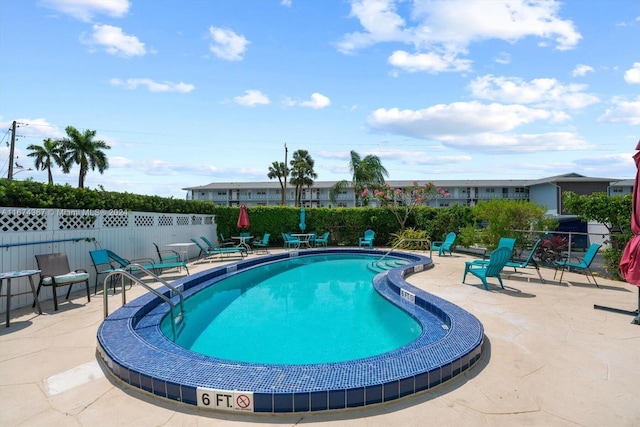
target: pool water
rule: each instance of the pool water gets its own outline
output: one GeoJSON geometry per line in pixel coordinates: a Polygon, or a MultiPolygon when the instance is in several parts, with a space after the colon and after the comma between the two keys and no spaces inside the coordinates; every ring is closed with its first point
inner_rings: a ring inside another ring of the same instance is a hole
{"type": "MultiPolygon", "coordinates": [[[[371,284],[375,274],[366,267],[376,257],[352,255],[325,256],[278,261],[232,275],[185,300],[184,324],[175,342],[188,350],[218,358],[241,362],[279,364],[314,364],[339,362],[375,356],[397,349],[414,341],[423,332],[420,324],[404,311],[379,295],[371,284]]],[[[446,332],[440,320],[433,316],[433,329],[443,337],[446,332]]],[[[170,317],[163,319],[161,327],[167,337],[171,337],[170,317]]]]}

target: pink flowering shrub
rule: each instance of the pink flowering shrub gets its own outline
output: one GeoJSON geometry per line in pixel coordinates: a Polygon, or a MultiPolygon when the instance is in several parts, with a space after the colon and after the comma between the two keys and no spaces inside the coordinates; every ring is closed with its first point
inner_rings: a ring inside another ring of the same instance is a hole
{"type": "Polygon", "coordinates": [[[362,191],[361,197],[367,204],[372,197],[378,202],[380,206],[389,209],[393,212],[397,219],[401,229],[404,229],[408,218],[413,210],[418,206],[427,203],[429,199],[440,197],[450,197],[449,193],[430,182],[421,187],[416,180],[411,187],[403,188],[392,188],[387,182],[381,188],[375,188],[372,193],[367,187],[362,191]]]}

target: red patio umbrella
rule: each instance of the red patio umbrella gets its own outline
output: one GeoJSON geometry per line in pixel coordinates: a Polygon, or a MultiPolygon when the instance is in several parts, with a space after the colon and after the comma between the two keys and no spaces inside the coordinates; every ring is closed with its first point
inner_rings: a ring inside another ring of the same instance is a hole
{"type": "Polygon", "coordinates": [[[245,229],[250,227],[250,223],[248,213],[244,204],[243,203],[240,207],[240,211],[239,216],[237,222],[237,227],[241,229],[245,229]]]}
{"type": "MultiPolygon", "coordinates": [[[[594,305],[594,308],[606,310],[624,314],[636,315],[631,323],[636,324],[640,324],[640,151],[633,156],[636,166],[636,175],[633,188],[632,203],[631,228],[633,235],[624,250],[619,264],[620,270],[628,284],[638,287],[638,311],[631,311],[594,305]]],[[[635,150],[640,150],[640,141],[639,141],[635,150]]]]}
{"type": "MultiPolygon", "coordinates": [[[[620,263],[620,269],[623,276],[628,283],[638,287],[638,315],[631,323],[640,324],[640,151],[638,151],[634,156],[635,163],[637,168],[632,197],[632,208],[631,227],[633,235],[631,239],[627,244],[623,252],[620,263]]],[[[635,150],[640,150],[640,141],[639,141],[635,150]]]]}

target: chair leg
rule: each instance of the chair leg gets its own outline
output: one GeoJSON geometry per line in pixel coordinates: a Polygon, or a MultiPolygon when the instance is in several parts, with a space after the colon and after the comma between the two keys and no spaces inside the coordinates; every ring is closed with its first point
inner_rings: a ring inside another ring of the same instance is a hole
{"type": "Polygon", "coordinates": [[[70,285],[69,283],[68,291],[66,295],[66,298],[64,299],[68,300],[72,289],[73,283],[71,283],[70,285]]]}
{"type": "Polygon", "coordinates": [[[504,289],[503,283],[500,275],[497,276],[499,282],[502,289],[504,289]]]}
{"type": "Polygon", "coordinates": [[[90,288],[88,278],[85,282],[85,285],[87,294],[88,302],[90,302],[90,288]]]}
{"type": "Polygon", "coordinates": [[[54,307],[54,311],[58,311],[57,294],[56,290],[57,286],[54,284],[53,283],[52,289],[53,293],[54,307]]]}

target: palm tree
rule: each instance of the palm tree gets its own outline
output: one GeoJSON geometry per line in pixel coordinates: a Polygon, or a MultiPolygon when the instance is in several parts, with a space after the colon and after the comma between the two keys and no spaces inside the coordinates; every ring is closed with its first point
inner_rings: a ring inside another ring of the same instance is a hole
{"type": "Polygon", "coordinates": [[[314,167],[314,161],[307,150],[300,149],[293,153],[293,158],[290,163],[291,165],[291,176],[290,183],[295,185],[295,194],[296,206],[301,206],[302,188],[305,186],[309,188],[313,185],[314,181],[317,177],[317,175],[313,169],[314,167]]]}
{"type": "Polygon", "coordinates": [[[60,143],[49,138],[43,140],[43,145],[39,146],[33,144],[28,146],[27,149],[33,151],[27,155],[30,157],[35,157],[35,166],[37,170],[46,170],[48,173],[48,183],[53,185],[52,166],[56,165],[63,168],[63,170],[68,170],[68,168],[65,164],[64,157],[64,151],[60,143]]]}
{"type": "Polygon", "coordinates": [[[361,194],[365,187],[369,186],[382,185],[385,181],[384,177],[388,177],[388,173],[382,164],[380,158],[374,155],[368,155],[363,158],[356,152],[352,150],[350,153],[351,160],[349,165],[352,175],[352,179],[351,183],[345,180],[337,182],[330,190],[329,194],[331,202],[336,203],[337,195],[345,188],[351,184],[353,186],[355,195],[355,206],[359,206],[359,199],[361,194]]]}
{"type": "Polygon", "coordinates": [[[64,155],[64,163],[67,168],[64,173],[69,172],[72,163],[77,163],[80,167],[78,188],[84,188],[84,183],[86,175],[89,169],[94,170],[97,168],[101,174],[109,167],[107,158],[105,154],[102,150],[107,150],[111,148],[103,140],[93,140],[96,134],[96,130],[86,130],[82,133],[72,126],[69,126],[64,129],[68,137],[57,141],[63,145],[64,155]]]}
{"type": "Polygon", "coordinates": [[[284,205],[286,204],[286,190],[285,186],[289,171],[284,162],[280,162],[274,161],[269,168],[268,178],[271,179],[278,178],[280,184],[281,190],[281,204],[284,205]]]}

